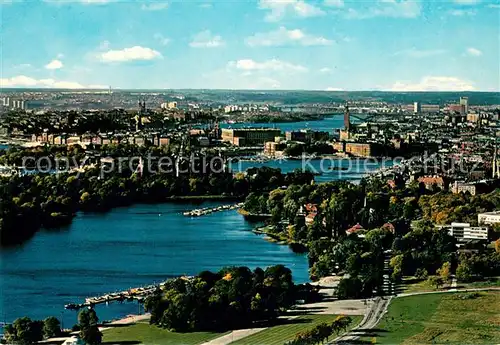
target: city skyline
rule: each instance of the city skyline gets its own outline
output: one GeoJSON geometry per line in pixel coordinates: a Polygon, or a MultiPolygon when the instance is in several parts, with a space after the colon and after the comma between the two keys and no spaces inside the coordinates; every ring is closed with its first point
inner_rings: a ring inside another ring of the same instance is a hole
{"type": "Polygon", "coordinates": [[[500,91],[500,24],[500,1],[459,0],[433,3],[417,1],[380,0],[365,2],[354,2],[338,0],[310,1],[303,0],[238,2],[219,1],[163,2],[126,2],[105,0],[2,1],[0,5],[2,22],[1,87],[82,88],[163,89],[181,88],[208,89],[346,90],[423,91],[500,91]]]}

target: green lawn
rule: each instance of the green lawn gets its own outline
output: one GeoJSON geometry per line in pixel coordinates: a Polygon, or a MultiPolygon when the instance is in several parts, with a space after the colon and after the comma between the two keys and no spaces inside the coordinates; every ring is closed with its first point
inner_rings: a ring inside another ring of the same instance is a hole
{"type": "Polygon", "coordinates": [[[500,287],[500,277],[491,277],[486,280],[482,281],[478,281],[469,283],[464,283],[458,282],[457,285],[458,288],[475,288],[496,287],[500,287]]]}
{"type": "MultiPolygon", "coordinates": [[[[443,286],[438,290],[433,286],[429,285],[426,280],[420,281],[417,280],[413,277],[405,277],[400,285],[398,283],[398,293],[428,292],[431,291],[442,291],[447,290],[451,288],[450,284],[448,283],[443,286]]],[[[500,286],[500,277],[491,277],[482,281],[479,281],[468,283],[457,282],[457,288],[477,288],[496,287],[500,286]]]]}
{"type": "Polygon", "coordinates": [[[456,299],[457,296],[464,296],[468,293],[452,293],[434,294],[396,298],[392,300],[387,313],[382,320],[373,337],[363,338],[368,342],[375,340],[377,344],[489,344],[500,343],[500,299],[500,292],[480,292],[477,298],[464,300],[456,299]]]}
{"type": "MultiPolygon", "coordinates": [[[[330,323],[334,321],[337,315],[304,315],[297,318],[293,319],[287,324],[279,325],[272,327],[234,342],[230,345],[283,345],[284,343],[293,339],[296,333],[310,329],[323,322],[330,323]]],[[[362,316],[351,316],[353,320],[351,326],[354,327],[361,321],[362,316]]],[[[333,335],[331,339],[336,338],[333,335]]]]}
{"type": "Polygon", "coordinates": [[[226,333],[195,332],[189,333],[175,333],[144,323],[138,323],[133,325],[124,327],[117,327],[103,331],[103,344],[116,344],[131,345],[135,344],[158,345],[191,345],[200,344],[204,342],[224,335],[226,333]]]}

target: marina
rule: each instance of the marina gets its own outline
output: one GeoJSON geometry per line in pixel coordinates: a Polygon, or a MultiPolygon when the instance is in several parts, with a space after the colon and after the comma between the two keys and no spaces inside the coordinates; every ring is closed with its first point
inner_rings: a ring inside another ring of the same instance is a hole
{"type": "MultiPolygon", "coordinates": [[[[87,307],[93,307],[99,304],[107,304],[111,302],[137,301],[141,303],[148,297],[152,295],[157,291],[162,288],[166,285],[168,281],[165,281],[158,284],[152,284],[134,288],[122,291],[111,293],[100,296],[90,297],[86,298],[83,303],[70,303],[65,305],[65,309],[70,310],[78,310],[87,307]]],[[[184,276],[180,279],[190,279],[191,277],[184,276]]]]}
{"type": "Polygon", "coordinates": [[[0,252],[1,268],[0,289],[5,300],[13,300],[17,303],[4,303],[0,308],[1,315],[5,315],[5,322],[12,322],[15,318],[29,315],[34,319],[43,319],[51,315],[57,315],[67,325],[73,325],[76,321],[77,310],[93,303],[100,320],[112,320],[140,312],[137,300],[148,295],[148,287],[156,286],[172,278],[195,275],[204,270],[217,271],[226,266],[266,267],[277,264],[283,264],[292,269],[294,280],[298,283],[308,282],[307,256],[295,254],[288,246],[279,246],[264,240],[251,232],[255,226],[235,211],[217,212],[205,217],[185,217],[183,212],[192,208],[216,208],[223,203],[208,201],[198,206],[194,203],[180,202],[155,205],[141,204],[115,209],[107,213],[78,213],[69,228],[59,231],[42,230],[22,247],[5,248],[0,252]],[[42,296],[34,305],[32,296],[42,296]],[[143,287],[146,291],[137,291],[130,288],[143,287]],[[57,293],[52,293],[54,285],[58,287],[57,293]],[[54,248],[66,248],[62,251],[55,251],[54,248]]]}
{"type": "Polygon", "coordinates": [[[199,209],[195,209],[190,211],[183,212],[184,217],[185,216],[192,217],[197,217],[210,214],[215,212],[226,211],[234,210],[242,207],[244,203],[236,203],[238,204],[225,205],[214,207],[208,207],[199,209]]]}

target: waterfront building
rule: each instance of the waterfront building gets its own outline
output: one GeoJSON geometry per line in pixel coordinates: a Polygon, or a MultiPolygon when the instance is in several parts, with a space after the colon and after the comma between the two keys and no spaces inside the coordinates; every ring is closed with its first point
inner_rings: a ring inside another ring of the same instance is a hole
{"type": "Polygon", "coordinates": [[[345,152],[345,142],[333,142],[332,145],[333,149],[338,152],[345,152]]]}
{"type": "Polygon", "coordinates": [[[266,142],[273,141],[275,137],[280,136],[281,132],[281,129],[265,128],[252,128],[230,129],[224,128],[226,129],[222,129],[222,141],[230,143],[237,146],[241,146],[262,145],[266,142]]]}
{"type": "Polygon", "coordinates": [[[376,143],[364,143],[346,142],[344,152],[353,156],[358,157],[371,157],[380,155],[382,152],[381,145],[376,143]]]}
{"type": "Polygon", "coordinates": [[[383,146],[377,143],[355,142],[348,142],[342,141],[340,142],[335,142],[331,144],[334,150],[337,152],[345,153],[352,156],[359,157],[369,157],[378,156],[383,153],[383,146]]]}
{"type": "Polygon", "coordinates": [[[301,131],[288,131],[285,133],[285,137],[287,141],[292,141],[309,142],[315,140],[328,140],[329,138],[329,133],[327,132],[319,131],[303,130],[299,130],[301,131]]]}
{"type": "Polygon", "coordinates": [[[339,137],[340,141],[346,141],[350,140],[352,136],[351,137],[351,132],[348,130],[340,130],[340,134],[339,137]]]}
{"type": "Polygon", "coordinates": [[[275,141],[271,141],[273,142],[265,142],[264,147],[264,155],[271,157],[278,157],[283,155],[283,152],[286,147],[286,144],[277,142],[275,141]]]}
{"type": "Polygon", "coordinates": [[[304,131],[289,131],[285,133],[285,137],[287,141],[298,141],[303,142],[310,141],[311,137],[310,132],[304,131]]]}

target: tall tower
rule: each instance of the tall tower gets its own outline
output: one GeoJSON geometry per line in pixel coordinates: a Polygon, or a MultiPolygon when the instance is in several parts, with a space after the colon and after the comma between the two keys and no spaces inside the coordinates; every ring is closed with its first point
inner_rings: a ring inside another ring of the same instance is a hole
{"type": "Polygon", "coordinates": [[[460,107],[461,115],[465,115],[468,114],[468,97],[460,97],[460,107]]]}
{"type": "Polygon", "coordinates": [[[498,163],[498,158],[497,154],[498,149],[496,143],[495,143],[493,159],[492,166],[492,177],[495,178],[500,178],[500,167],[498,163]]]}
{"type": "Polygon", "coordinates": [[[346,103],[344,113],[344,129],[348,131],[349,131],[351,127],[350,118],[350,113],[348,105],[346,103]]]}

